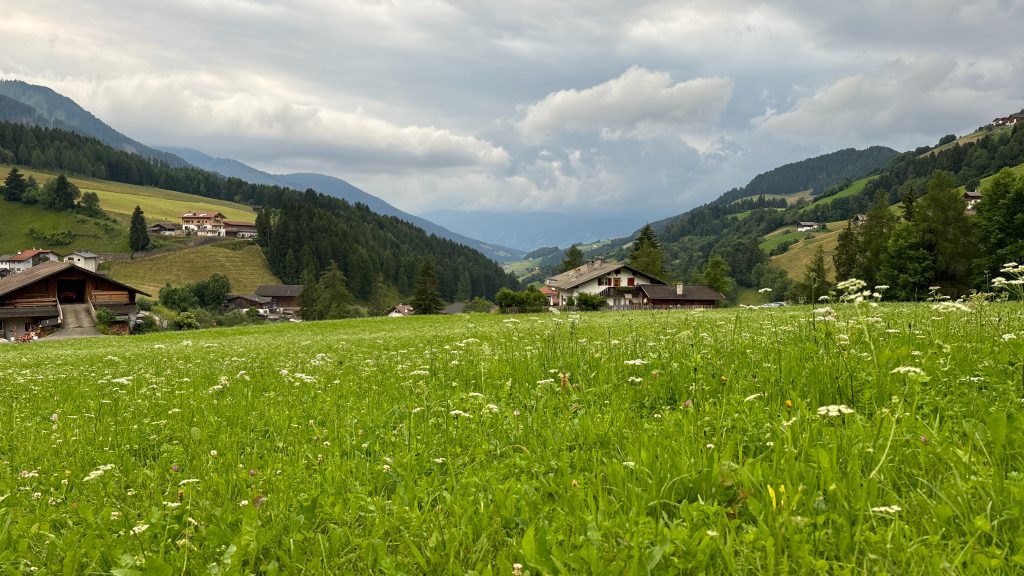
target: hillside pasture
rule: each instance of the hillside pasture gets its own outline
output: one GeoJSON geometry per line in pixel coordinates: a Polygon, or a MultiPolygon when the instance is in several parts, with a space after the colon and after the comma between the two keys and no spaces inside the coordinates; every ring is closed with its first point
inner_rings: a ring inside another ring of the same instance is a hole
{"type": "Polygon", "coordinates": [[[840,232],[846,225],[846,221],[835,221],[826,224],[827,231],[815,231],[807,238],[808,233],[794,233],[773,237],[765,242],[774,241],[776,246],[782,241],[776,238],[791,236],[795,234],[799,234],[798,242],[790,247],[785,253],[771,257],[770,261],[774,265],[786,271],[790,277],[796,280],[801,278],[819,246],[823,248],[830,281],[834,280],[834,270],[832,270],[831,257],[838,243],[838,236],[840,232]]]}
{"type": "MultiPolygon", "coordinates": [[[[149,223],[162,222],[179,223],[181,215],[190,210],[216,210],[222,212],[229,220],[254,221],[255,215],[250,207],[223,200],[206,198],[190,194],[152,187],[140,186],[90,178],[68,177],[69,181],[75,184],[82,192],[93,191],[98,195],[102,209],[118,219],[127,222],[136,205],[141,207],[149,223]]],[[[20,171],[27,177],[32,176],[42,185],[56,177],[57,173],[41,171],[19,167],[20,171]]],[[[10,170],[10,166],[0,165],[0,170],[5,174],[10,170]]]]}
{"type": "Polygon", "coordinates": [[[1019,574],[1024,567],[1024,439],[1021,364],[1024,353],[1024,309],[1017,303],[1001,304],[796,307],[703,311],[385,318],[30,344],[0,346],[0,570],[11,573],[220,574],[512,574],[519,563],[523,574],[1019,574]]]}
{"type": "Polygon", "coordinates": [[[255,243],[247,241],[227,240],[204,246],[179,250],[155,255],[140,254],[131,260],[115,260],[108,263],[110,277],[155,295],[164,284],[180,285],[202,281],[217,273],[227,276],[231,282],[232,292],[241,294],[250,293],[259,285],[281,283],[271,271],[262,251],[255,243]]]}
{"type": "Polygon", "coordinates": [[[854,181],[851,185],[835,194],[827,197],[817,199],[807,206],[808,208],[812,206],[829,204],[835,199],[854,195],[860,193],[869,182],[877,178],[877,176],[871,176],[854,181]]]}
{"type": "Polygon", "coordinates": [[[127,233],[123,226],[116,223],[78,215],[71,212],[58,212],[45,209],[38,205],[28,205],[17,202],[11,202],[0,198],[0,254],[7,254],[30,248],[41,248],[52,249],[62,254],[74,251],[119,252],[128,250],[127,233]],[[45,241],[33,238],[30,233],[31,229],[47,234],[71,230],[73,237],[71,244],[53,245],[45,241]]]}

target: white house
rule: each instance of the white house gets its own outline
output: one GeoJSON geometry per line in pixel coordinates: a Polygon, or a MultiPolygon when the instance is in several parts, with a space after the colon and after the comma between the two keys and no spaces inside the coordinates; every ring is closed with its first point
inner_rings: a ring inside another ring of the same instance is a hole
{"type": "Polygon", "coordinates": [[[93,272],[97,271],[99,262],[99,258],[96,254],[89,252],[74,252],[64,257],[64,262],[68,262],[93,272]]]}
{"type": "Polygon", "coordinates": [[[797,232],[803,232],[813,230],[818,228],[819,224],[817,222],[803,221],[798,223],[797,232]]]}
{"type": "Polygon", "coordinates": [[[8,270],[12,273],[19,273],[29,269],[34,266],[49,261],[58,261],[58,256],[49,250],[31,249],[17,252],[17,254],[0,256],[0,269],[8,270]]]}
{"type": "Polygon", "coordinates": [[[655,284],[664,285],[665,283],[622,262],[609,262],[602,259],[596,259],[578,267],[548,279],[546,284],[558,292],[558,306],[571,305],[576,295],[582,293],[607,295],[608,306],[621,306],[631,304],[635,294],[628,290],[608,290],[608,288],[627,288],[647,284],[655,284]]]}
{"type": "Polygon", "coordinates": [[[181,220],[181,224],[182,230],[186,233],[193,233],[200,236],[217,236],[222,237],[226,235],[225,218],[224,214],[217,212],[202,212],[192,211],[182,215],[181,220]]]}

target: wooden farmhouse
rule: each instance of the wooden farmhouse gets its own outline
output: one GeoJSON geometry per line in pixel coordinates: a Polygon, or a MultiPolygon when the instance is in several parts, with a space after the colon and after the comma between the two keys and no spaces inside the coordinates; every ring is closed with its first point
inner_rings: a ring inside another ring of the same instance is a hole
{"type": "Polygon", "coordinates": [[[546,287],[557,291],[557,298],[551,297],[557,306],[571,306],[576,296],[581,293],[604,296],[610,309],[627,309],[651,307],[667,308],[690,307],[716,307],[725,297],[708,286],[694,285],[683,285],[669,286],[663,281],[622,262],[596,260],[548,279],[546,287]]]}
{"type": "Polygon", "coordinates": [[[137,294],[150,295],[137,289],[69,262],[48,261],[33,267],[23,272],[0,279],[0,335],[8,339],[16,339],[39,328],[60,326],[63,321],[65,308],[72,306],[85,307],[94,319],[96,308],[106,308],[114,314],[115,322],[111,327],[118,331],[126,331],[139,312],[135,302],[137,294]]]}

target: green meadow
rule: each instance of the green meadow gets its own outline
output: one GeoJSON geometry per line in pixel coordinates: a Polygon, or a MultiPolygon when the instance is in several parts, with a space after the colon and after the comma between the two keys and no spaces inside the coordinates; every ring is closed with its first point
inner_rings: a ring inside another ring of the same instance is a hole
{"type": "Polygon", "coordinates": [[[517,574],[1018,574],[1024,571],[1024,307],[1018,302],[971,302],[907,305],[863,302],[765,309],[389,318],[280,325],[0,346],[0,574],[517,574]]]}

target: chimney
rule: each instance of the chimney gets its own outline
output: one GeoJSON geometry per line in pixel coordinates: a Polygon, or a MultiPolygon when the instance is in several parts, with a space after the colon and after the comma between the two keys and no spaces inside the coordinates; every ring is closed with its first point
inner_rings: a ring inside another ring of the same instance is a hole
{"type": "Polygon", "coordinates": [[[604,266],[605,262],[604,258],[603,257],[599,257],[595,259],[595,265],[596,267],[600,267],[604,266]]]}
{"type": "Polygon", "coordinates": [[[593,270],[595,266],[595,260],[591,260],[587,262],[587,271],[591,271],[593,270]]]}
{"type": "Polygon", "coordinates": [[[684,295],[684,284],[682,283],[677,283],[676,286],[676,294],[680,296],[684,295]]]}

